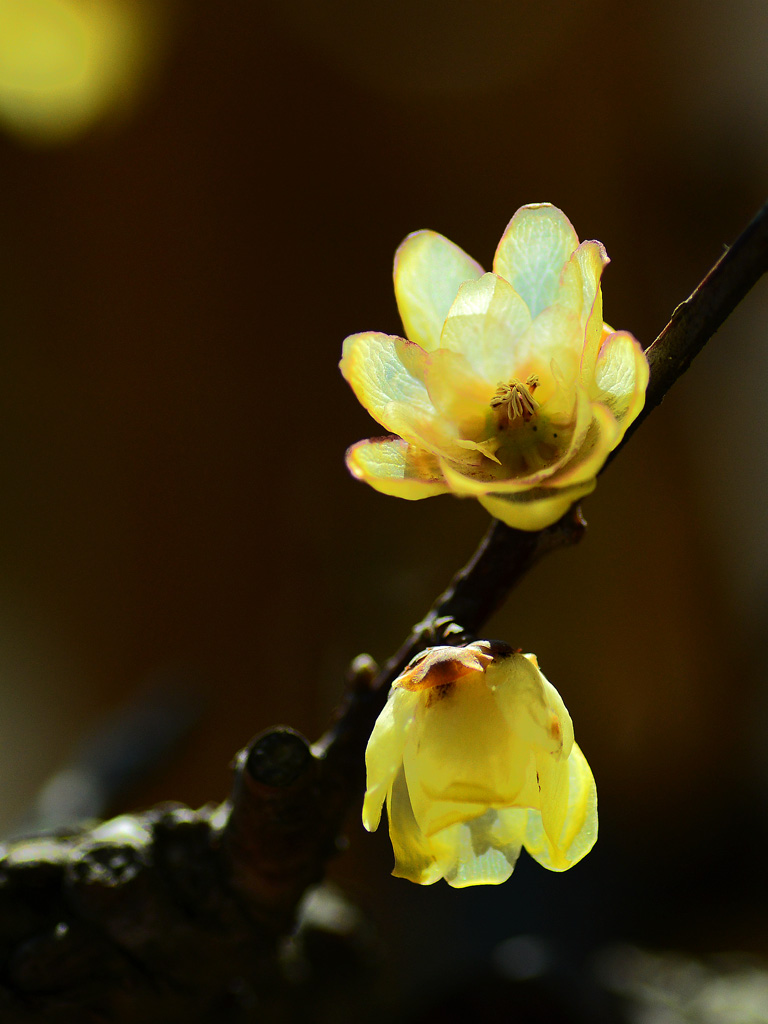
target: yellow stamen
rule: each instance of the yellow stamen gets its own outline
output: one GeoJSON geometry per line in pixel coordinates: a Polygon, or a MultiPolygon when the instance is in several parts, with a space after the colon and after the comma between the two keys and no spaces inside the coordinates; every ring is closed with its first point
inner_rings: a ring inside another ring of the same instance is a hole
{"type": "Polygon", "coordinates": [[[499,382],[495,393],[490,403],[492,408],[497,409],[505,408],[507,417],[511,421],[520,417],[526,423],[535,415],[539,407],[539,403],[534,399],[532,394],[539,384],[539,377],[533,373],[523,385],[519,380],[514,379],[508,383],[499,382]]]}

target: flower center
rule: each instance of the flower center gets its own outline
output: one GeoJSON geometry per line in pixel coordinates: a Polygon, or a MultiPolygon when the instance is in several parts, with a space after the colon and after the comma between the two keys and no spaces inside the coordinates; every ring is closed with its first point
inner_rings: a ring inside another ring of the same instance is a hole
{"type": "Polygon", "coordinates": [[[536,413],[540,405],[533,397],[533,393],[539,385],[539,377],[535,374],[531,374],[527,379],[524,384],[514,378],[508,383],[499,382],[490,404],[493,409],[506,414],[507,420],[511,423],[518,419],[528,422],[536,413]]]}

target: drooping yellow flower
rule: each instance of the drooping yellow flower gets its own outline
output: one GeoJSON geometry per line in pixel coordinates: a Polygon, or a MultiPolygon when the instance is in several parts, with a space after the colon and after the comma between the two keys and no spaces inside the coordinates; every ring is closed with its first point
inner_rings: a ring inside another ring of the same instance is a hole
{"type": "Polygon", "coordinates": [[[603,322],[600,276],[609,259],[599,241],[580,242],[565,214],[549,204],[535,204],[519,209],[505,230],[489,274],[452,242],[433,231],[419,231],[407,237],[396,254],[394,273],[396,299],[408,340],[369,331],[345,340],[340,369],[369,413],[395,436],[365,440],[347,450],[347,465],[353,474],[384,493],[414,500],[446,492],[477,498],[491,514],[514,528],[537,530],[557,520],[574,502],[594,489],[598,472],[644,404],[649,365],[638,342],[628,332],[615,332],[603,322]]]}
{"type": "Polygon", "coordinates": [[[572,721],[559,694],[539,670],[535,655],[515,653],[507,644],[480,640],[465,647],[433,647],[419,655],[393,684],[386,705],[374,727],[366,750],[367,784],[362,820],[367,830],[376,831],[385,799],[395,858],[394,875],[427,885],[443,877],[453,887],[504,882],[511,874],[522,846],[544,867],[558,872],[570,868],[588,853],[597,838],[596,788],[589,765],[574,740],[572,721]]]}

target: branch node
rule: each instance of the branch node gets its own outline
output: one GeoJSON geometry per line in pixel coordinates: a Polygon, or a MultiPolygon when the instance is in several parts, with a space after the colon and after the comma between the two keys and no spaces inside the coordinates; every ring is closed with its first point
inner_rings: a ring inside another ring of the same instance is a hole
{"type": "Polygon", "coordinates": [[[312,757],[307,740],[293,729],[286,727],[277,727],[261,734],[246,748],[238,755],[236,765],[248,773],[255,782],[271,787],[285,788],[292,785],[308,770],[312,757]]]}
{"type": "Polygon", "coordinates": [[[323,864],[333,847],[334,837],[325,818],[323,802],[319,798],[319,767],[306,739],[292,728],[277,727],[259,735],[238,754],[234,762],[235,778],[230,802],[224,813],[220,839],[222,856],[233,885],[254,918],[278,928],[285,927],[300,895],[307,886],[321,877],[323,864]]]}
{"type": "Polygon", "coordinates": [[[366,653],[362,653],[353,660],[347,674],[347,688],[357,692],[366,692],[370,691],[372,683],[379,671],[379,667],[373,658],[366,653]]]}

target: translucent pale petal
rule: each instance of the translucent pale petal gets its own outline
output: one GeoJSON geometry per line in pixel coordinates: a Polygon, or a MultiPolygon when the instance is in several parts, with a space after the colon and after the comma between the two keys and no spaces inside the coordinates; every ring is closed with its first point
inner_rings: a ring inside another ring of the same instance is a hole
{"type": "Polygon", "coordinates": [[[359,442],[348,449],[346,456],[347,465],[353,476],[366,482],[382,493],[413,500],[448,492],[450,488],[443,478],[437,458],[420,447],[412,445],[401,439],[392,437],[366,440],[359,442]]]}
{"type": "Polygon", "coordinates": [[[392,874],[419,884],[431,884],[443,877],[444,869],[436,860],[428,840],[424,837],[415,821],[403,770],[396,776],[387,800],[387,809],[389,820],[389,831],[395,857],[395,865],[392,874]]]}
{"type": "Polygon", "coordinates": [[[566,870],[584,857],[592,848],[597,838],[598,829],[596,788],[591,770],[578,745],[574,744],[571,755],[567,761],[567,808],[555,843],[549,836],[542,823],[542,816],[533,812],[529,814],[524,845],[528,851],[542,866],[555,871],[566,870]]]}
{"type": "Polygon", "coordinates": [[[579,317],[565,306],[555,303],[541,312],[515,344],[515,361],[519,369],[517,375],[524,378],[527,374],[527,363],[538,363],[536,369],[548,367],[552,359],[562,360],[570,351],[576,355],[580,353],[583,340],[583,335],[579,317]]]}
{"type": "Polygon", "coordinates": [[[569,773],[568,762],[564,760],[555,752],[539,751],[536,757],[536,769],[540,788],[538,806],[541,824],[552,848],[559,850],[559,841],[569,809],[569,773]]]}
{"type": "Polygon", "coordinates": [[[518,855],[526,834],[529,809],[521,807],[512,807],[497,810],[495,814],[495,820],[492,827],[492,834],[497,844],[502,848],[506,847],[509,851],[516,850],[518,855]]]}
{"type": "Polygon", "coordinates": [[[368,331],[345,339],[340,369],[358,399],[371,415],[388,430],[403,435],[403,422],[415,413],[428,417],[435,414],[422,378],[426,355],[419,347],[402,339],[368,331]]]}
{"type": "Polygon", "coordinates": [[[478,436],[484,432],[491,417],[490,401],[494,390],[493,386],[476,374],[463,354],[442,348],[429,355],[425,373],[425,382],[430,399],[440,415],[454,422],[463,437],[478,436]]]}
{"type": "Polygon", "coordinates": [[[447,883],[456,889],[479,884],[501,884],[510,877],[520,853],[525,825],[525,817],[518,818],[517,829],[510,828],[509,822],[500,828],[499,816],[507,812],[490,810],[479,817],[441,832],[432,842],[433,849],[439,850],[441,864],[446,864],[444,873],[447,883]]]}
{"type": "Polygon", "coordinates": [[[479,497],[490,492],[513,493],[529,489],[530,485],[527,477],[516,479],[508,479],[506,469],[499,464],[490,462],[479,466],[457,463],[443,458],[440,462],[441,472],[453,492],[460,496],[479,497]]]}
{"type": "Polygon", "coordinates": [[[515,742],[544,750],[563,751],[563,737],[572,739],[572,725],[567,711],[559,695],[542,674],[533,655],[515,654],[491,667],[486,674],[488,685],[493,687],[499,707],[504,717],[507,729],[515,738],[515,742]],[[553,733],[553,713],[557,720],[557,731],[553,733]]]}
{"type": "MultiPolygon", "coordinates": [[[[548,706],[557,717],[562,737],[561,757],[566,758],[570,755],[574,741],[574,731],[571,717],[559,693],[542,673],[541,677],[548,706]]],[[[528,654],[523,656],[538,668],[538,663],[534,655],[528,654]]]]}
{"type": "Polygon", "coordinates": [[[397,250],[394,267],[395,294],[399,311],[408,338],[429,351],[438,347],[444,321],[462,283],[480,277],[483,272],[482,267],[456,245],[443,236],[433,231],[423,230],[410,234],[397,250]]]}
{"type": "Polygon", "coordinates": [[[572,254],[562,273],[558,301],[575,311],[580,319],[582,338],[582,374],[586,380],[591,375],[600,345],[603,326],[602,315],[602,296],[600,288],[600,280],[604,267],[610,262],[602,244],[595,241],[584,241],[572,254]]]}
{"type": "MultiPolygon", "coordinates": [[[[457,824],[470,821],[474,817],[483,814],[489,805],[485,800],[471,800],[463,801],[459,799],[460,788],[457,784],[453,794],[453,799],[434,799],[428,796],[418,782],[412,783],[407,770],[405,775],[415,819],[423,835],[431,841],[457,824]]],[[[479,795],[475,792],[467,795],[479,795]]]]}
{"type": "Polygon", "coordinates": [[[640,412],[644,404],[649,375],[647,359],[638,341],[629,332],[614,332],[604,340],[596,363],[594,382],[594,399],[604,404],[612,413],[619,425],[614,445],[618,444],[627,428],[640,412]]]}
{"type": "Polygon", "coordinates": [[[519,209],[505,230],[496,252],[493,267],[494,272],[508,281],[528,305],[532,317],[536,317],[545,308],[557,300],[561,272],[570,255],[579,245],[578,237],[566,216],[551,204],[533,204],[519,209]]]}
{"type": "Polygon", "coordinates": [[[383,802],[402,764],[403,751],[407,734],[412,724],[414,711],[418,701],[417,695],[404,690],[392,688],[385,707],[377,719],[366,750],[367,787],[363,809],[363,824],[368,831],[374,831],[378,828],[383,802]]]}
{"type": "Polygon", "coordinates": [[[499,708],[494,694],[487,685],[481,673],[467,676],[445,692],[432,691],[417,711],[417,724],[405,745],[403,758],[414,814],[423,834],[430,836],[456,822],[466,820],[467,808],[460,805],[502,806],[513,803],[524,783],[530,751],[524,744],[516,743],[499,708]]]}
{"type": "Polygon", "coordinates": [[[478,280],[465,283],[460,289],[445,321],[440,342],[441,347],[463,353],[476,372],[492,385],[509,379],[515,374],[517,355],[516,340],[526,331],[531,322],[530,314],[524,301],[507,282],[492,274],[486,274],[478,280]]]}
{"type": "Polygon", "coordinates": [[[593,478],[580,484],[563,488],[539,488],[535,490],[507,496],[497,496],[493,494],[478,496],[479,502],[488,510],[491,515],[513,528],[525,530],[539,530],[556,521],[569,509],[572,504],[593,491],[596,485],[597,479],[593,478]]]}
{"type": "Polygon", "coordinates": [[[613,415],[605,406],[593,404],[591,408],[593,418],[588,430],[580,444],[576,449],[571,459],[562,463],[557,474],[557,485],[563,487],[576,485],[595,478],[604,464],[609,453],[617,444],[620,437],[619,427],[613,415]]]}

